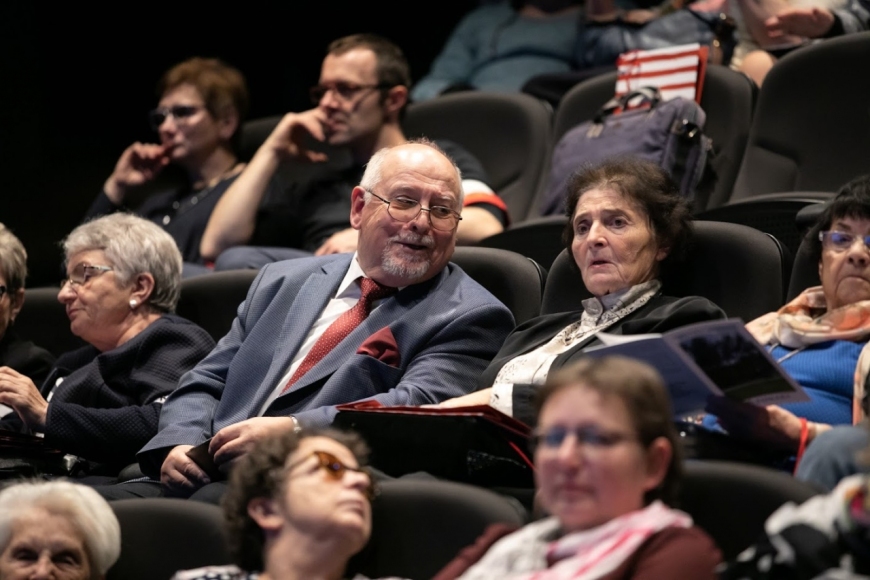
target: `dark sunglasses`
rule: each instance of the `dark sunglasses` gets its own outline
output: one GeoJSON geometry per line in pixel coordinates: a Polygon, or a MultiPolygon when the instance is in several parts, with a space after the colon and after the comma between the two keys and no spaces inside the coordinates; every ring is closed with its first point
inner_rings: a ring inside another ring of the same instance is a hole
{"type": "Polygon", "coordinates": [[[345,102],[351,101],[359,94],[364,91],[377,89],[378,90],[389,88],[395,85],[384,83],[360,85],[338,82],[336,83],[317,85],[310,88],[310,97],[314,105],[318,105],[327,92],[332,91],[336,97],[345,102]]]}
{"type": "Polygon", "coordinates": [[[158,107],[149,112],[149,119],[151,127],[156,131],[169,116],[173,117],[176,121],[188,119],[196,113],[205,107],[197,105],[176,105],[169,107],[158,107]]]}

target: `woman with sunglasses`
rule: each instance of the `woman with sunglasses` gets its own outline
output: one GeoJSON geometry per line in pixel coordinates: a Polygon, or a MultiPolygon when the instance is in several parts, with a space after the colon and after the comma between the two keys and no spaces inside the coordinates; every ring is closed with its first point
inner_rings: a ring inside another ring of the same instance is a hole
{"type": "Polygon", "coordinates": [[[371,477],[360,467],[366,454],[365,445],[356,435],[332,430],[305,430],[262,440],[234,466],[222,504],[228,528],[228,539],[237,566],[218,566],[180,572],[172,580],[205,580],[215,578],[230,580],[287,580],[300,578],[343,579],[348,560],[363,548],[371,532],[371,501],[374,489],[371,477]]]}
{"type": "Polygon", "coordinates": [[[870,193],[870,175],[864,175],[845,184],[825,209],[808,235],[801,250],[809,249],[812,263],[817,263],[821,284],[807,289],[776,312],[769,313],[749,323],[747,327],[781,365],[803,388],[810,397],[808,402],[762,408],[725,399],[716,401],[708,408],[717,418],[707,418],[708,425],[715,420],[732,434],[765,442],[768,446],[797,454],[799,477],[802,453],[819,435],[835,425],[851,425],[859,422],[867,415],[864,403],[865,386],[870,368],[870,350],[867,346],[870,335],[870,193]]]}
{"type": "Polygon", "coordinates": [[[244,77],[238,70],[218,60],[194,57],[167,70],[158,85],[159,104],[150,114],[151,127],[159,134],[159,144],[135,142],[123,152],[103,189],[86,214],[86,219],[128,208],[127,202],[133,192],[147,185],[164,188],[154,192],[134,211],[164,228],[176,241],[185,262],[185,275],[207,272],[200,251],[200,243],[211,213],[220,198],[244,167],[237,157],[238,130],[247,111],[248,94],[244,77]],[[156,185],[155,180],[170,165],[179,173],[175,186],[156,185]]]}
{"type": "Polygon", "coordinates": [[[59,357],[40,389],[27,377],[7,367],[0,367],[0,402],[15,411],[0,422],[0,428],[42,435],[47,446],[81,458],[79,473],[106,476],[116,475],[122,468],[135,462],[135,454],[156,434],[162,402],[175,388],[180,377],[209,353],[216,343],[204,329],[172,313],[180,295],[181,256],[172,238],[158,226],[142,218],[118,212],[84,224],[73,230],[63,243],[67,275],[61,286],[57,299],[65,305],[72,333],[89,344],[59,357]]]}
{"type": "Polygon", "coordinates": [[[693,525],[691,516],[672,508],[683,467],[667,391],[658,373],[645,363],[622,357],[585,358],[550,375],[539,392],[537,426],[533,436],[537,501],[547,516],[505,536],[505,528],[493,526],[480,539],[434,577],[438,580],[549,579],[606,580],[712,579],[721,554],[707,534],[693,525]]]}

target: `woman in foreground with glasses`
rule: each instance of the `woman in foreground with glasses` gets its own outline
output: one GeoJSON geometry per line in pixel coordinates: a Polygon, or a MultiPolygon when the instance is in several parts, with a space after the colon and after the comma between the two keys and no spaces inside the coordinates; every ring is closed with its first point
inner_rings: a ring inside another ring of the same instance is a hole
{"type": "Polygon", "coordinates": [[[797,475],[804,478],[801,461],[804,450],[822,433],[835,425],[849,425],[860,422],[867,414],[864,400],[866,383],[870,369],[870,350],[867,346],[870,335],[870,193],[870,174],[851,181],[841,188],[810,231],[804,244],[810,243],[814,263],[818,263],[821,285],[808,288],[776,312],[769,313],[747,324],[747,328],[809,395],[809,402],[764,408],[723,399],[716,399],[708,410],[716,415],[720,424],[732,434],[766,442],[771,447],[797,454],[797,475]]]}
{"type": "Polygon", "coordinates": [[[159,134],[160,144],[134,143],[123,152],[100,194],[89,209],[86,218],[107,214],[127,208],[125,202],[135,189],[153,182],[170,164],[181,171],[180,185],[171,185],[153,193],[136,209],[137,213],[163,227],[176,241],[185,262],[185,275],[208,272],[200,252],[200,243],[210,216],[217,202],[244,168],[237,155],[238,131],[247,109],[248,97],[245,79],[239,71],[218,60],[195,57],[178,64],[167,71],[158,84],[159,104],[150,114],[151,127],[159,134]]]}
{"type": "Polygon", "coordinates": [[[63,243],[68,278],[62,282],[58,298],[66,307],[72,333],[90,344],[59,357],[41,389],[25,376],[6,367],[0,368],[0,402],[16,411],[0,421],[0,428],[43,435],[46,445],[88,461],[79,463],[86,474],[113,476],[135,460],[136,452],[156,434],[163,399],[175,389],[178,379],[209,353],[215,342],[201,327],[172,314],[180,294],[181,256],[172,238],[155,224],[133,215],[118,213],[88,222],[74,229],[63,243]]]}
{"type": "Polygon", "coordinates": [[[179,572],[172,580],[205,580],[216,578],[231,580],[287,580],[300,578],[339,579],[343,577],[349,559],[363,548],[371,533],[371,501],[374,489],[370,475],[360,467],[366,454],[366,447],[357,436],[333,430],[306,430],[261,440],[232,470],[228,490],[221,503],[228,526],[228,538],[237,566],[217,566],[179,572]]]}
{"type": "Polygon", "coordinates": [[[570,578],[589,580],[664,579],[712,579],[721,554],[707,534],[693,526],[691,516],[668,506],[674,503],[682,471],[681,454],[666,388],[657,372],[645,363],[622,357],[587,358],[550,375],[539,393],[537,427],[533,436],[537,501],[549,517],[540,519],[498,540],[497,527],[490,528],[477,542],[435,576],[436,580],[532,579],[540,580],[570,578]]]}
{"type": "Polygon", "coordinates": [[[24,285],[27,275],[27,253],[22,243],[7,227],[0,222],[0,367],[9,367],[36,382],[40,383],[45,379],[53,364],[54,358],[48,351],[20,338],[14,330],[13,324],[24,303],[25,295],[24,285]]]}

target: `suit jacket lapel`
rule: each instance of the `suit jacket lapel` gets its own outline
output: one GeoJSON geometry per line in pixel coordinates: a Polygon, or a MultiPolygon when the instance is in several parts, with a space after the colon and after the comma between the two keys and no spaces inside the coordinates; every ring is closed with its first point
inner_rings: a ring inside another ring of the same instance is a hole
{"type": "MultiPolygon", "coordinates": [[[[357,349],[364,341],[368,337],[385,326],[389,325],[408,313],[415,305],[428,295],[430,289],[440,281],[445,274],[444,272],[428,281],[412,286],[407,287],[395,295],[384,300],[368,317],[328,354],[294,384],[293,388],[287,392],[293,392],[318,382],[325,377],[333,373],[345,362],[356,353],[357,349]]],[[[309,328],[316,320],[316,316],[309,322],[309,328]]]]}
{"type": "MultiPolygon", "coordinates": [[[[269,386],[264,391],[266,397],[271,393],[277,382],[288,370],[296,354],[313,326],[322,313],[328,303],[334,296],[336,289],[347,272],[348,261],[341,260],[325,265],[320,272],[309,276],[289,306],[276,347],[275,353],[264,384],[269,386]]],[[[275,299],[283,299],[280,295],[275,299]]]]}

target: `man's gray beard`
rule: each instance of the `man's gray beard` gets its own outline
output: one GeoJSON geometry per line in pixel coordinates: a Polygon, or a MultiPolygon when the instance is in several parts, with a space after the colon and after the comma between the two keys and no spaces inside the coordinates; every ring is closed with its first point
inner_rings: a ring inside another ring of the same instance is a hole
{"type": "Polygon", "coordinates": [[[407,280],[415,280],[425,275],[431,267],[431,259],[424,258],[416,262],[411,262],[399,259],[390,253],[389,248],[385,248],[382,255],[382,262],[381,266],[384,272],[407,280]]]}
{"type": "Polygon", "coordinates": [[[431,266],[431,262],[428,258],[416,263],[409,263],[406,261],[397,259],[385,250],[382,259],[382,269],[388,274],[409,280],[415,280],[425,275],[431,266]]]}

